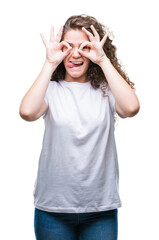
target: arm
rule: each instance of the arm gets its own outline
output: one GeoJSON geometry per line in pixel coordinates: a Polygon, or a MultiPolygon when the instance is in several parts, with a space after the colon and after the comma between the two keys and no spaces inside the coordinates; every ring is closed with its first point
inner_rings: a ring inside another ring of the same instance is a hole
{"type": "Polygon", "coordinates": [[[122,77],[113,66],[108,58],[105,56],[99,65],[103,71],[105,76],[106,76],[107,80],[112,92],[115,99],[116,105],[116,110],[119,115],[119,116],[126,117],[132,117],[138,113],[140,105],[137,97],[134,91],[122,77]]]}
{"type": "Polygon", "coordinates": [[[42,116],[46,111],[47,110],[47,106],[44,100],[44,99],[51,77],[52,74],[64,58],[68,55],[71,48],[68,43],[64,42],[65,41],[60,42],[62,34],[63,28],[61,28],[57,36],[56,41],[54,38],[54,29],[52,25],[50,35],[50,40],[48,43],[43,34],[41,34],[41,37],[46,48],[46,59],[42,69],[39,75],[33,84],[24,96],[20,105],[19,111],[20,115],[24,120],[28,121],[32,121],[36,120],[42,116]],[[65,45],[67,49],[64,53],[62,49],[65,45]]]}
{"type": "Polygon", "coordinates": [[[116,110],[120,117],[131,117],[135,115],[136,115],[139,110],[139,102],[137,97],[134,91],[123,78],[117,71],[111,63],[109,59],[107,57],[103,49],[103,46],[107,38],[108,34],[105,34],[105,35],[101,41],[99,35],[93,26],[91,26],[91,28],[93,32],[93,34],[88,31],[84,28],[81,29],[89,36],[90,42],[86,42],[82,44],[79,51],[83,56],[88,58],[93,62],[97,64],[101,67],[110,87],[116,102],[116,110]],[[86,52],[82,51],[83,46],[84,47],[87,46],[90,48],[90,52],[86,52]]]}
{"type": "Polygon", "coordinates": [[[27,92],[23,98],[21,103],[19,111],[20,115],[24,120],[28,121],[32,121],[36,120],[42,116],[46,111],[47,110],[47,106],[44,100],[45,94],[50,81],[51,76],[56,67],[55,65],[49,63],[46,60],[41,71],[39,75],[33,84],[27,92]]]}

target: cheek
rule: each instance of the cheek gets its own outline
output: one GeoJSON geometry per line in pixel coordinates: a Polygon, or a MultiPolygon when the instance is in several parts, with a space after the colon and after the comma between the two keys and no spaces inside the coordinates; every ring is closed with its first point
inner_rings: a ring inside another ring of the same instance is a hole
{"type": "Polygon", "coordinates": [[[66,70],[67,63],[66,65],[66,56],[63,60],[63,63],[66,70]]]}
{"type": "MultiPolygon", "coordinates": [[[[70,54],[68,54],[63,60],[63,61],[65,68],[66,68],[68,60],[70,56],[70,54]]],[[[66,51],[65,49],[64,51],[66,51]]]]}

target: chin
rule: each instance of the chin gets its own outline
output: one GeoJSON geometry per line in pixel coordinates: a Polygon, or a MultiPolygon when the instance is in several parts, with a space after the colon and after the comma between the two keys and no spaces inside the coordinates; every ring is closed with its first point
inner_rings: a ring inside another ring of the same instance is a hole
{"type": "Polygon", "coordinates": [[[70,77],[73,78],[77,78],[75,79],[80,78],[81,78],[85,75],[74,74],[71,74],[70,77]]]}
{"type": "Polygon", "coordinates": [[[77,78],[75,79],[80,78],[82,78],[87,76],[88,75],[84,72],[74,71],[75,72],[71,71],[67,70],[69,71],[66,71],[66,75],[71,78],[77,78]]]}

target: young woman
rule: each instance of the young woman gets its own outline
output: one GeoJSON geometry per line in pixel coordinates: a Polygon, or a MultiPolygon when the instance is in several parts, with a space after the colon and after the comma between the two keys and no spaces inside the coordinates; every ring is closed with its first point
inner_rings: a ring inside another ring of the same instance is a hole
{"type": "Polygon", "coordinates": [[[39,119],[42,115],[45,120],[45,131],[41,153],[39,161],[38,171],[34,194],[35,214],[34,223],[36,239],[41,240],[57,239],[60,240],[73,240],[77,239],[86,240],[117,240],[118,225],[118,208],[122,206],[118,191],[118,183],[119,179],[118,170],[118,162],[114,134],[114,115],[117,114],[123,118],[135,116],[139,110],[139,102],[134,90],[134,85],[122,70],[120,65],[116,56],[116,49],[111,40],[103,25],[98,22],[94,17],[83,15],[71,16],[60,30],[56,38],[54,36],[54,27],[51,26],[50,41],[46,40],[42,33],[41,36],[46,49],[46,59],[42,69],[39,75],[22,100],[20,107],[20,114],[22,118],[28,121],[33,121],[39,119]]]}

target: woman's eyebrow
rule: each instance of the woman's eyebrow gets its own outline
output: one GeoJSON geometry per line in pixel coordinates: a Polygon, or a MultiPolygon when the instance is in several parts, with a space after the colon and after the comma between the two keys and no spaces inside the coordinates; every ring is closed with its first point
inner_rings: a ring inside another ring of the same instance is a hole
{"type": "MultiPolygon", "coordinates": [[[[66,40],[64,41],[66,42],[70,45],[74,45],[74,44],[66,40]]],[[[80,46],[83,42],[80,42],[82,43],[79,43],[80,46]]]]}

